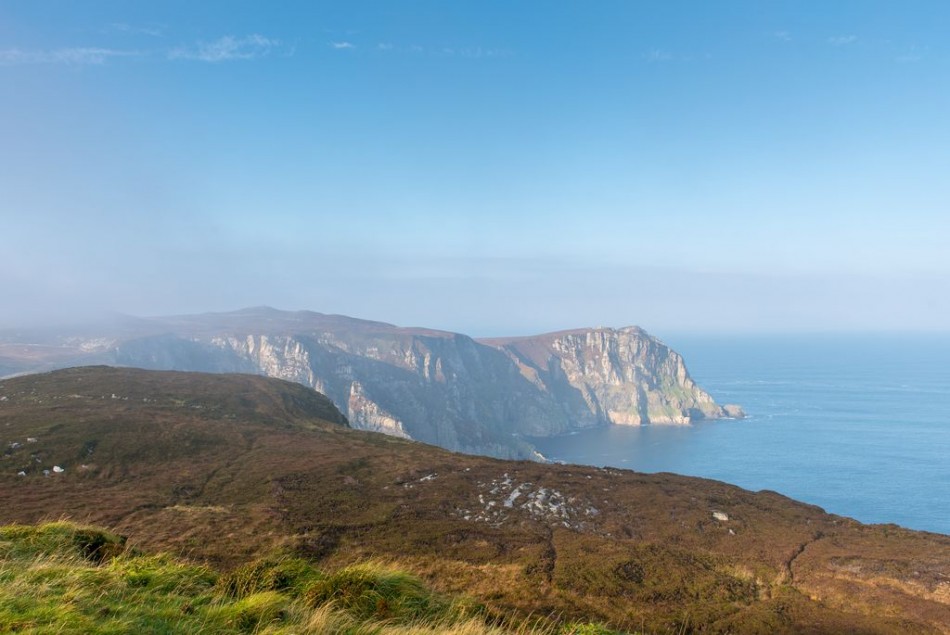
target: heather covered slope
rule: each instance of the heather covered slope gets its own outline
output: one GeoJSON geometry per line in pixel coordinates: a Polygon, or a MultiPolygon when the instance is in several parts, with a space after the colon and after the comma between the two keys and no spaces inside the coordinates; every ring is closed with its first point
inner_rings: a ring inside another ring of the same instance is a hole
{"type": "Polygon", "coordinates": [[[489,459],[456,454],[411,441],[349,429],[327,402],[301,386],[264,378],[88,368],[0,380],[0,430],[6,453],[0,463],[0,524],[67,517],[106,526],[142,548],[168,550],[227,569],[279,548],[329,569],[369,559],[391,562],[422,576],[440,591],[466,594],[496,610],[559,616],[563,620],[593,620],[632,630],[642,627],[652,632],[829,633],[949,632],[950,618],[950,538],[887,526],[866,526],[768,492],[753,493],[718,482],[683,477],[489,459]]]}
{"type": "Polygon", "coordinates": [[[260,307],[235,312],[119,321],[113,324],[76,329],[0,333],[0,373],[14,371],[36,372],[59,367],[104,363],[161,370],[256,373],[298,382],[324,393],[345,413],[353,427],[419,440],[452,450],[510,458],[529,458],[536,455],[521,435],[544,436],[611,424],[681,423],[740,414],[738,409],[725,410],[691,380],[680,355],[639,328],[584,329],[525,338],[479,341],[462,334],[422,328],[404,328],[384,323],[304,311],[288,312],[260,307]]]}

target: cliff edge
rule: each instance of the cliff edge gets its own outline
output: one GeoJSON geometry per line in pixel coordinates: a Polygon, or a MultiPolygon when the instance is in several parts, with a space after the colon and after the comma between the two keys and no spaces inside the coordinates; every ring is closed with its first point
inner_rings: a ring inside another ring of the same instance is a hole
{"type": "Polygon", "coordinates": [[[689,375],[682,356],[637,326],[616,329],[610,328],[578,329],[530,337],[485,339],[481,341],[505,352],[525,378],[571,409],[570,413],[580,425],[616,424],[621,425],[665,424],[688,424],[696,420],[744,416],[739,406],[720,407],[708,393],[696,385],[689,375]]]}

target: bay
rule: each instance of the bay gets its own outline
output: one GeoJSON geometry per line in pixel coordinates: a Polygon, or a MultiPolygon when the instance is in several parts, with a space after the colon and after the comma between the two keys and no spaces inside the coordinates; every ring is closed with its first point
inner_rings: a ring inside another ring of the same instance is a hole
{"type": "Polygon", "coordinates": [[[910,528],[950,534],[950,334],[812,334],[808,335],[701,336],[667,336],[663,340],[684,356],[692,378],[720,403],[739,403],[749,415],[743,420],[702,421],[689,425],[608,426],[561,437],[531,439],[550,460],[590,465],[620,467],[643,472],[671,472],[726,481],[751,490],[769,489],[867,523],[894,523],[910,528]]]}

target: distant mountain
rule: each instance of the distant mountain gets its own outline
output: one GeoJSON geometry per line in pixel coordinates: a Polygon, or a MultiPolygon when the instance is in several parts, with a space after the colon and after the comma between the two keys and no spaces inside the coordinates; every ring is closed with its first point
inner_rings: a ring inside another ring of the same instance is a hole
{"type": "MultiPolygon", "coordinates": [[[[950,632],[950,537],[887,526],[867,526],[769,492],[754,493],[715,481],[664,474],[648,475],[621,470],[507,461],[455,454],[425,444],[348,428],[342,416],[325,397],[295,383],[254,376],[148,371],[94,366],[0,380],[0,525],[66,518],[99,524],[128,537],[128,544],[147,550],[163,550],[228,568],[275,552],[301,556],[327,570],[368,559],[396,564],[421,575],[441,591],[464,594],[496,613],[601,622],[628,631],[656,633],[901,634],[950,632]]],[[[138,576],[128,584],[147,585],[150,579],[138,576]]],[[[53,584],[56,572],[48,572],[43,583],[53,584]]]]}
{"type": "Polygon", "coordinates": [[[684,424],[703,419],[742,415],[738,407],[721,407],[691,380],[680,355],[638,327],[583,329],[530,337],[476,340],[461,334],[422,328],[402,328],[389,324],[310,312],[285,312],[261,306],[236,312],[117,321],[105,328],[0,333],[0,373],[10,374],[89,364],[105,364],[165,370],[255,373],[302,383],[328,395],[355,427],[423,441],[457,451],[513,458],[533,457],[532,447],[521,437],[559,434],[599,425],[684,424]]]}

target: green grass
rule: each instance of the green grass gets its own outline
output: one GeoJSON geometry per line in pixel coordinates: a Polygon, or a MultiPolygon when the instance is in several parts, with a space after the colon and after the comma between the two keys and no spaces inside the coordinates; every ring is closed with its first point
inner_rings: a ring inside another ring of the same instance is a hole
{"type": "Polygon", "coordinates": [[[479,606],[435,593],[413,575],[375,563],[349,567],[325,575],[300,558],[275,557],[258,560],[223,574],[203,566],[183,562],[163,554],[141,554],[125,548],[124,539],[105,531],[64,522],[0,527],[0,633],[84,633],[228,633],[358,635],[582,635],[616,635],[614,631],[590,624],[514,623],[488,616],[479,606]]]}

